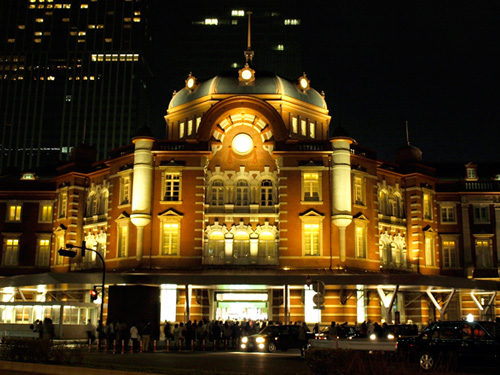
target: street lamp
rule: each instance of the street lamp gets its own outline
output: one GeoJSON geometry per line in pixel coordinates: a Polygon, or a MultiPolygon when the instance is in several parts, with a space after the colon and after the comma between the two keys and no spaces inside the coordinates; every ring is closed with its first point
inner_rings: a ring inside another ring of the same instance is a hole
{"type": "Polygon", "coordinates": [[[99,332],[103,332],[103,312],[105,289],[105,281],[106,269],[104,260],[102,256],[99,252],[95,250],[90,248],[86,248],[86,242],[82,240],[82,246],[77,246],[69,243],[65,245],[66,249],[62,248],[58,250],[59,255],[66,257],[73,258],[76,256],[77,252],[72,249],[81,249],[81,254],[84,258],[86,250],[87,251],[95,252],[100,259],[102,263],[102,291],[101,300],[100,315],[99,328],[99,332]]]}

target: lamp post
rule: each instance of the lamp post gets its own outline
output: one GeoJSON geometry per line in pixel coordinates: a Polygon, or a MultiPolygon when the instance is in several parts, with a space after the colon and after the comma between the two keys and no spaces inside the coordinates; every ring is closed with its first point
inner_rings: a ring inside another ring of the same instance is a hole
{"type": "Polygon", "coordinates": [[[59,255],[66,257],[74,258],[78,252],[72,250],[75,248],[81,250],[81,254],[83,258],[85,255],[85,251],[91,251],[97,254],[100,259],[102,263],[102,287],[101,304],[100,311],[99,332],[103,332],[103,311],[105,291],[105,281],[106,269],[104,260],[101,254],[97,251],[93,249],[87,248],[85,241],[82,241],[82,246],[76,246],[72,244],[66,244],[66,249],[62,248],[58,250],[59,255]]]}

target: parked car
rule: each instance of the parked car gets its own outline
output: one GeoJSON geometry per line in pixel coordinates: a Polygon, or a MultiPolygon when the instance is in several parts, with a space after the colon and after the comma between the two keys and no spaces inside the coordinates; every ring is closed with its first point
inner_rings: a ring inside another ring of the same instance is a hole
{"type": "Polygon", "coordinates": [[[417,336],[413,337],[403,337],[397,340],[397,351],[404,356],[408,355],[411,360],[417,361],[420,367],[426,371],[434,370],[441,360],[449,360],[448,364],[481,366],[500,366],[500,338],[499,325],[493,322],[444,321],[432,323],[417,336]]]}
{"type": "MultiPolygon", "coordinates": [[[[263,329],[257,334],[242,337],[240,348],[244,350],[251,351],[255,350],[260,351],[274,352],[277,350],[300,349],[302,344],[299,340],[299,331],[301,327],[300,325],[269,325],[263,329]]],[[[314,339],[314,333],[308,331],[307,336],[307,340],[314,339]]]]}

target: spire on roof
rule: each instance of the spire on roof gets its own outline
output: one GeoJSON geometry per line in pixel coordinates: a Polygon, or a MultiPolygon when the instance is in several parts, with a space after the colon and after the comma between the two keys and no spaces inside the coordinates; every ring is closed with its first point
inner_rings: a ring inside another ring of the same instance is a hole
{"type": "Polygon", "coordinates": [[[247,15],[248,13],[248,30],[247,45],[247,49],[244,53],[246,59],[246,63],[248,64],[252,64],[252,61],[254,56],[254,52],[251,48],[251,16],[252,12],[248,10],[247,15]]]}

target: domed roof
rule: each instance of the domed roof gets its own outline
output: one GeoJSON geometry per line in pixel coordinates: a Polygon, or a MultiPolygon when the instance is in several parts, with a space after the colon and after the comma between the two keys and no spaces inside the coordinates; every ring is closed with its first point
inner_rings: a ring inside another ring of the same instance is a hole
{"type": "Polygon", "coordinates": [[[264,94],[285,95],[312,105],[327,109],[326,103],[323,96],[315,90],[311,88],[305,91],[300,90],[295,84],[283,78],[272,73],[256,71],[255,76],[255,81],[248,85],[240,84],[237,72],[232,72],[220,74],[206,81],[200,83],[198,87],[194,90],[189,90],[184,88],[175,94],[169,104],[169,109],[185,104],[208,95],[221,94],[248,95],[260,95],[264,94]]]}

